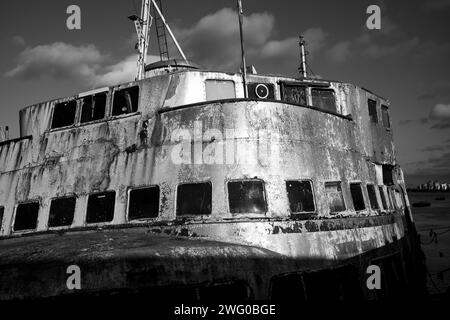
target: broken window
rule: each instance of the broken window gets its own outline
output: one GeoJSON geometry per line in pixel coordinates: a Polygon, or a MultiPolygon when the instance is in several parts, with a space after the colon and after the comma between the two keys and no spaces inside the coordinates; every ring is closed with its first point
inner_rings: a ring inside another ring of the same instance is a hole
{"type": "Polygon", "coordinates": [[[369,194],[369,199],[371,206],[371,207],[373,210],[377,210],[380,209],[379,206],[376,195],[376,193],[374,185],[372,185],[368,184],[367,186],[368,196],[369,194]]]}
{"type": "Polygon", "coordinates": [[[190,215],[210,215],[212,208],[212,186],[210,182],[204,182],[200,183],[192,183],[182,184],[178,186],[177,193],[177,216],[190,215]]]}
{"type": "Polygon", "coordinates": [[[323,110],[335,113],[337,112],[335,95],[333,90],[327,89],[313,88],[311,89],[312,101],[312,106],[317,108],[323,110]]]}
{"type": "Polygon", "coordinates": [[[362,188],[360,183],[351,183],[350,185],[350,189],[354,207],[355,211],[360,211],[365,209],[366,208],[363,195],[362,188]]]}
{"type": "Polygon", "coordinates": [[[37,202],[30,202],[26,203],[22,203],[17,206],[15,219],[14,226],[14,231],[32,230],[36,229],[40,204],[37,202]]]}
{"type": "Polygon", "coordinates": [[[387,204],[386,197],[385,195],[383,186],[379,186],[379,191],[382,203],[382,205],[384,210],[388,210],[389,209],[387,204]]]}
{"type": "Polygon", "coordinates": [[[49,219],[49,227],[70,226],[73,221],[75,210],[76,201],[76,197],[63,197],[65,198],[60,198],[52,200],[50,208],[49,219]]]}
{"type": "Polygon", "coordinates": [[[376,123],[378,123],[377,106],[376,100],[368,99],[368,105],[369,115],[371,122],[376,123]]]}
{"type": "Polygon", "coordinates": [[[274,301],[278,301],[282,302],[287,301],[305,301],[305,296],[304,287],[303,283],[302,278],[299,274],[290,274],[272,278],[271,283],[271,299],[274,301]]]}
{"type": "Polygon", "coordinates": [[[386,128],[390,128],[390,124],[389,109],[387,106],[383,105],[381,107],[382,114],[382,118],[383,126],[386,128]]]}
{"type": "Polygon", "coordinates": [[[115,197],[115,192],[110,190],[109,192],[99,193],[90,195],[88,201],[86,223],[95,223],[108,222],[112,221],[114,217],[115,197]]]}
{"type": "Polygon", "coordinates": [[[331,213],[335,213],[343,211],[347,210],[346,209],[344,200],[341,186],[341,182],[326,182],[325,184],[325,188],[328,200],[328,202],[331,213]]]}
{"type": "Polygon", "coordinates": [[[232,213],[265,213],[267,209],[264,190],[264,185],[263,181],[259,180],[242,180],[238,181],[232,181],[228,182],[228,191],[230,211],[232,213]]]}
{"type": "Polygon", "coordinates": [[[65,127],[73,125],[75,122],[75,118],[77,106],[76,100],[67,101],[55,104],[51,128],[53,129],[65,127]]]}
{"type": "Polygon", "coordinates": [[[104,119],[105,117],[107,94],[105,93],[101,93],[95,95],[84,97],[82,101],[82,105],[81,118],[80,123],[85,123],[98,120],[104,119]]]}
{"type": "Polygon", "coordinates": [[[159,204],[160,190],[158,186],[151,186],[151,187],[136,189],[131,190],[129,194],[129,210],[128,214],[129,220],[141,219],[150,218],[157,218],[159,211],[159,204]]]}
{"type": "Polygon", "coordinates": [[[289,203],[291,212],[295,213],[298,212],[314,212],[315,210],[312,186],[310,181],[298,181],[292,180],[294,181],[286,181],[286,187],[288,195],[289,203]]]}
{"type": "Polygon", "coordinates": [[[306,87],[303,85],[293,84],[287,83],[282,83],[281,86],[281,90],[282,100],[288,102],[296,104],[305,105],[309,104],[307,102],[306,87]]]}
{"type": "Polygon", "coordinates": [[[139,91],[139,86],[134,86],[125,89],[119,90],[114,92],[113,106],[112,115],[114,116],[136,112],[138,111],[139,91]]]}
{"type": "Polygon", "coordinates": [[[205,80],[206,92],[206,99],[207,101],[227,99],[231,99],[236,98],[235,85],[234,81],[226,80],[210,80],[205,80]]]}

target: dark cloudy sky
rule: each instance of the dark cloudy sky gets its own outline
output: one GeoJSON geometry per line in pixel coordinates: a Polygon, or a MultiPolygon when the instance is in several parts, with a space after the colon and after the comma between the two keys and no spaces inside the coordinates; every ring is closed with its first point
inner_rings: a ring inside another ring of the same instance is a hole
{"type": "MultiPolygon", "coordinates": [[[[324,78],[351,82],[367,88],[391,100],[391,112],[398,159],[405,172],[407,181],[411,185],[433,178],[450,183],[450,0],[407,1],[325,0],[304,1],[296,0],[243,0],[246,17],[245,32],[249,64],[254,64],[258,72],[295,75],[298,62],[297,36],[303,33],[308,43],[309,63],[314,73],[324,78]],[[369,30],[364,26],[367,18],[366,10],[371,3],[381,6],[381,30],[369,30]]],[[[28,105],[53,98],[66,96],[97,87],[130,80],[134,77],[136,55],[133,48],[136,41],[134,27],[126,17],[140,8],[139,0],[81,0],[68,0],[12,1],[0,1],[0,125],[9,125],[14,136],[18,136],[18,110],[28,105]],[[81,7],[81,30],[71,31],[66,28],[66,9],[71,3],[81,7]]],[[[237,71],[239,64],[239,42],[235,0],[163,0],[165,15],[189,58],[202,66],[220,70],[237,71]]],[[[156,54],[153,43],[152,55],[156,54]]]]}

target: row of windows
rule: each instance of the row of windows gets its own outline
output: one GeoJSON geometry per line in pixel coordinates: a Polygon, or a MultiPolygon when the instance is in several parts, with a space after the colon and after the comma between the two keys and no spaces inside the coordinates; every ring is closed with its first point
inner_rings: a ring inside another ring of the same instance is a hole
{"type": "MultiPolygon", "coordinates": [[[[368,99],[368,105],[369,115],[371,122],[376,123],[380,122],[379,121],[377,105],[377,101],[370,99],[368,99]]],[[[389,108],[385,105],[381,105],[381,121],[382,125],[386,128],[390,128],[389,108]]]]}
{"type": "MultiPolygon", "coordinates": [[[[78,123],[82,124],[104,119],[106,118],[107,102],[107,92],[103,92],[81,98],[55,104],[52,121],[51,128],[54,129],[71,126],[77,122],[77,114],[80,113],[78,123]]],[[[130,113],[137,112],[138,108],[139,89],[138,85],[124,89],[115,91],[113,97],[111,116],[117,116],[130,113]]]]}
{"type": "MultiPolygon", "coordinates": [[[[206,99],[207,101],[236,98],[235,85],[234,81],[228,80],[206,80],[205,84],[206,90],[206,99]]],[[[312,106],[329,112],[338,113],[334,90],[329,88],[312,87],[310,90],[311,92],[312,106]]],[[[283,101],[303,105],[309,105],[307,97],[307,93],[308,87],[302,84],[287,82],[282,82],[280,85],[281,99],[283,101]]],[[[274,84],[268,83],[249,83],[247,87],[248,93],[248,97],[252,99],[264,99],[275,100],[275,88],[274,84]]]]}
{"type": "MultiPolygon", "coordinates": [[[[267,204],[264,181],[256,179],[250,180],[236,180],[227,182],[229,210],[233,214],[262,214],[267,212],[267,204]]],[[[212,211],[212,182],[202,182],[200,183],[188,183],[179,185],[177,189],[176,216],[201,216],[210,215],[212,211]]],[[[144,188],[133,189],[129,192],[128,215],[129,220],[149,219],[158,217],[159,212],[160,190],[158,186],[152,186],[144,188]]],[[[291,214],[311,213],[316,212],[313,187],[311,180],[288,180],[285,185],[291,214]]],[[[89,195],[87,205],[86,224],[109,222],[113,221],[116,195],[115,191],[109,191],[89,195]]],[[[75,195],[53,199],[50,206],[48,226],[55,227],[70,226],[73,222],[77,199],[75,195]]],[[[13,231],[36,230],[40,205],[39,201],[21,203],[17,206],[13,231]]],[[[396,198],[391,194],[392,190],[387,191],[385,186],[379,186],[381,205],[378,201],[375,186],[368,183],[367,190],[371,210],[389,210],[403,208],[399,194],[396,198]]],[[[331,213],[338,213],[346,210],[342,189],[341,182],[325,182],[325,189],[329,207],[331,213]]],[[[350,192],[355,211],[361,211],[366,209],[366,203],[361,183],[350,183],[350,192]]],[[[4,208],[0,206],[0,219],[3,215],[4,208]]]]}

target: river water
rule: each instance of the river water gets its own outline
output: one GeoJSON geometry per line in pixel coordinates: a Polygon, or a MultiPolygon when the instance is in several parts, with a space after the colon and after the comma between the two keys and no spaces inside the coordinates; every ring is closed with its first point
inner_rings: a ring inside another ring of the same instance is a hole
{"type": "Polygon", "coordinates": [[[421,201],[426,201],[432,204],[428,207],[412,207],[413,217],[418,231],[421,237],[422,247],[426,257],[429,274],[427,281],[428,292],[432,294],[446,292],[450,286],[450,192],[434,193],[409,192],[408,194],[411,205],[416,202],[421,201]],[[433,236],[430,233],[430,229],[437,234],[433,236]],[[445,197],[445,200],[436,200],[440,197],[445,197]]]}

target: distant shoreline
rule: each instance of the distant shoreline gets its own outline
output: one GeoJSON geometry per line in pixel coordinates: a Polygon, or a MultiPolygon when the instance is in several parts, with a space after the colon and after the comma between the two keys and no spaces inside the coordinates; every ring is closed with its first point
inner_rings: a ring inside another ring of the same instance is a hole
{"type": "Polygon", "coordinates": [[[407,192],[413,192],[430,193],[450,193],[450,190],[425,190],[417,189],[407,188],[407,192]]]}

